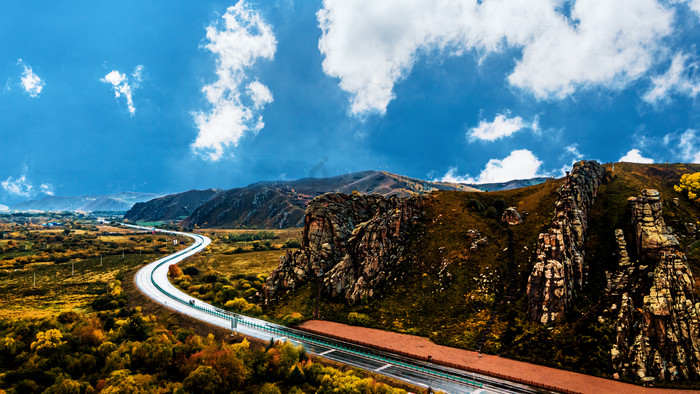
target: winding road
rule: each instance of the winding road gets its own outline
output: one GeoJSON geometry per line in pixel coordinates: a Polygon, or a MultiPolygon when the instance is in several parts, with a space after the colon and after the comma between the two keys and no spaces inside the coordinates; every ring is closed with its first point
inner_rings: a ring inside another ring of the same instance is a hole
{"type": "MultiPolygon", "coordinates": [[[[425,388],[429,387],[451,393],[528,393],[543,392],[526,386],[482,375],[478,375],[385,352],[270,323],[262,320],[225,311],[190,296],[175,287],[168,279],[168,267],[181,261],[201,251],[212,242],[208,237],[198,234],[154,229],[158,232],[191,238],[195,242],[185,249],[162,258],[147,265],[138,271],[134,278],[137,287],[147,296],[153,300],[171,309],[199,320],[235,331],[245,335],[263,340],[287,340],[304,347],[308,353],[394,378],[425,388]]],[[[124,224],[128,228],[151,231],[153,227],[147,227],[124,224]]]]}

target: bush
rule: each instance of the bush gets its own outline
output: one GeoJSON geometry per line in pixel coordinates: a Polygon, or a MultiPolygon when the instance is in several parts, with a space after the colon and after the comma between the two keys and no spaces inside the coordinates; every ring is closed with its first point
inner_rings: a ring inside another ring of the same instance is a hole
{"type": "Polygon", "coordinates": [[[689,199],[694,200],[699,198],[700,192],[700,172],[692,174],[686,174],[682,175],[680,180],[679,185],[674,186],[674,190],[678,192],[686,195],[689,199]]]}
{"type": "Polygon", "coordinates": [[[498,211],[495,207],[491,206],[485,211],[485,216],[489,218],[495,219],[499,217],[500,216],[498,211]]]}
{"type": "Polygon", "coordinates": [[[484,204],[480,201],[475,199],[471,199],[467,201],[467,207],[471,210],[475,212],[482,212],[486,209],[485,208],[484,204]]]}
{"type": "Polygon", "coordinates": [[[499,199],[494,200],[491,205],[493,207],[500,212],[501,211],[503,211],[506,207],[507,204],[505,200],[501,198],[497,198],[499,199]]]}
{"type": "Polygon", "coordinates": [[[348,315],[348,320],[349,324],[354,325],[361,326],[365,326],[369,325],[370,321],[370,319],[367,315],[355,312],[350,312],[348,315]]]}
{"type": "Polygon", "coordinates": [[[282,248],[299,248],[301,247],[300,243],[296,240],[288,240],[283,244],[282,248]]]}
{"type": "Polygon", "coordinates": [[[200,274],[198,273],[200,273],[198,269],[194,267],[188,267],[183,270],[183,273],[190,276],[195,276],[200,274]]]}
{"type": "Polygon", "coordinates": [[[168,268],[169,275],[173,278],[177,278],[183,275],[183,273],[181,269],[175,264],[171,265],[168,268]]]}

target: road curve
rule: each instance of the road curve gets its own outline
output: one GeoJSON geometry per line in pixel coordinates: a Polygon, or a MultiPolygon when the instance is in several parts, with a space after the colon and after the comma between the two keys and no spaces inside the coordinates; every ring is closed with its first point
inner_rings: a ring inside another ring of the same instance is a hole
{"type": "MultiPolygon", "coordinates": [[[[288,340],[295,344],[303,346],[308,353],[381,374],[423,387],[429,387],[451,393],[533,393],[542,391],[518,384],[411,359],[286,327],[250,317],[236,314],[219,309],[203,301],[196,299],[176,288],[168,279],[168,267],[181,261],[205,249],[212,242],[208,237],[198,234],[155,229],[157,232],[182,236],[190,238],[194,241],[189,247],[148,264],[137,272],[134,278],[135,284],[147,296],[156,302],[176,311],[202,321],[239,332],[245,335],[264,340],[288,340]]],[[[147,227],[124,224],[124,226],[138,230],[153,231],[153,227],[147,227]]]]}

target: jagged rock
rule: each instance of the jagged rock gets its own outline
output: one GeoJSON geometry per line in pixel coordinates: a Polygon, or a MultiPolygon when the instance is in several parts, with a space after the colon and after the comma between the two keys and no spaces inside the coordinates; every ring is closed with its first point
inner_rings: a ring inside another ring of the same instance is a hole
{"type": "Polygon", "coordinates": [[[644,189],[641,196],[628,198],[636,231],[635,237],[637,246],[637,252],[641,260],[654,260],[659,258],[661,252],[669,252],[675,250],[679,244],[677,238],[672,234],[672,230],[665,225],[662,216],[662,211],[663,207],[658,191],[651,189],[644,189]]]}
{"type": "Polygon", "coordinates": [[[528,314],[530,319],[544,324],[562,320],[573,298],[575,290],[581,290],[586,279],[586,270],[583,257],[583,246],[588,225],[587,218],[594,201],[599,184],[603,178],[605,171],[596,161],[582,161],[576,163],[572,171],[558,191],[558,198],[555,206],[554,219],[548,232],[539,235],[537,247],[537,259],[528,280],[528,314]]]}
{"type": "Polygon", "coordinates": [[[488,237],[483,236],[479,231],[474,229],[467,230],[467,239],[470,244],[470,252],[478,252],[479,247],[488,245],[488,237]]]}
{"type": "Polygon", "coordinates": [[[515,207],[509,207],[502,213],[501,221],[510,225],[518,225],[523,222],[522,218],[515,207]]]}
{"type": "MultiPolygon", "coordinates": [[[[700,375],[700,304],[695,297],[693,277],[684,254],[680,251],[678,242],[667,227],[662,216],[662,205],[657,190],[643,190],[642,196],[630,198],[636,242],[639,258],[655,268],[649,274],[651,285],[646,282],[644,276],[631,276],[630,266],[634,269],[640,262],[630,262],[626,251],[620,253],[620,265],[616,277],[625,279],[614,282],[612,287],[618,291],[626,290],[621,297],[621,305],[616,325],[617,331],[616,343],[611,350],[613,367],[620,375],[635,376],[643,381],[658,380],[698,379],[700,375]],[[639,308],[634,307],[634,299],[642,301],[639,308]]],[[[639,271],[647,267],[638,265],[639,271]]],[[[623,232],[616,229],[616,236],[623,232]]],[[[625,247],[618,242],[620,248],[625,247]]]]}
{"type": "Polygon", "coordinates": [[[685,223],[685,228],[686,234],[693,236],[697,233],[697,228],[696,224],[692,223],[685,223]]]}
{"type": "Polygon", "coordinates": [[[265,285],[265,302],[273,301],[281,295],[309,282],[321,280],[323,293],[333,297],[345,297],[351,304],[363,298],[371,298],[383,284],[397,276],[396,266],[402,258],[405,233],[422,212],[422,197],[403,198],[368,195],[326,194],[314,199],[307,209],[301,247],[298,251],[281,256],[279,267],[268,278],[265,285]]]}

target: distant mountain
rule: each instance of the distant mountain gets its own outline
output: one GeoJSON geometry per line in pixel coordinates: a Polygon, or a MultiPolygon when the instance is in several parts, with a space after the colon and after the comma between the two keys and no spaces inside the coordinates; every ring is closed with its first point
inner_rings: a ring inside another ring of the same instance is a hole
{"type": "Polygon", "coordinates": [[[474,184],[466,184],[468,185],[481,190],[486,191],[499,191],[516,189],[518,188],[532,186],[543,183],[548,179],[552,179],[554,178],[542,177],[535,178],[516,180],[511,180],[506,182],[496,183],[474,184]]]}
{"type": "Polygon", "coordinates": [[[432,190],[455,190],[472,191],[479,190],[470,186],[461,184],[425,181],[380,171],[366,171],[346,174],[328,178],[308,178],[292,181],[259,182],[248,186],[219,192],[192,212],[192,214],[181,223],[187,227],[229,227],[280,228],[302,226],[306,206],[316,196],[330,192],[350,193],[354,191],[364,194],[373,194],[407,196],[412,194],[428,192],[432,190]]]}
{"type": "Polygon", "coordinates": [[[208,189],[206,190],[192,190],[180,193],[160,197],[144,202],[136,203],[124,216],[125,219],[136,222],[173,221],[179,221],[187,217],[198,207],[220,191],[216,189],[208,189]]]}
{"type": "Polygon", "coordinates": [[[0,204],[0,211],[5,211],[9,209],[9,207],[5,205],[0,204]]]}
{"type": "Polygon", "coordinates": [[[36,200],[25,201],[12,206],[12,210],[25,211],[31,210],[46,211],[128,211],[135,203],[147,201],[160,196],[162,194],[127,192],[123,192],[118,194],[79,196],[71,197],[49,196],[36,200]]]}

